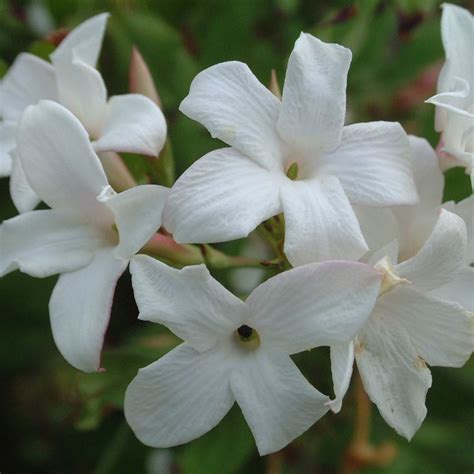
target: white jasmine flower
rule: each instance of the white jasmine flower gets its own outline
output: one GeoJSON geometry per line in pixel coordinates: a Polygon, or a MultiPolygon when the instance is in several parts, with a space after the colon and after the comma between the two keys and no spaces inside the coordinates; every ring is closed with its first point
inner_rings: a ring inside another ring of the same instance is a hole
{"type": "Polygon", "coordinates": [[[164,211],[164,224],[178,242],[216,242],[244,237],[264,220],[281,212],[285,214],[286,234],[284,250],[292,264],[335,258],[358,259],[368,250],[350,203],[374,206],[413,204],[417,199],[409,162],[409,147],[405,132],[398,123],[378,122],[356,124],[343,127],[346,108],[346,78],[351,58],[351,52],[342,46],[325,43],[310,35],[302,33],[290,57],[281,101],[259,82],[246,65],[238,62],[227,62],[213,66],[202,72],[194,79],[188,96],[179,107],[182,112],[206,126],[213,136],[222,140],[233,147],[212,151],[194,163],[174,185],[164,211]]]}
{"type": "Polygon", "coordinates": [[[11,173],[10,187],[12,198],[19,211],[24,212],[32,210],[39,202],[38,196],[33,192],[27,181],[19,160],[11,160],[11,153],[15,145],[16,124],[27,106],[35,104],[44,99],[57,101],[73,112],[86,129],[96,152],[111,151],[129,152],[157,156],[164,143],[166,136],[166,124],[160,108],[146,97],[138,94],[129,94],[112,97],[107,101],[107,91],[101,75],[95,68],[102,44],[108,14],[100,14],[86,21],[70,32],[51,55],[51,64],[26,52],[18,56],[4,78],[0,92],[0,116],[4,118],[0,125],[0,176],[7,176],[11,173]]]}
{"type": "Polygon", "coordinates": [[[398,244],[396,240],[372,256],[370,261],[383,277],[380,294],[371,317],[352,343],[331,347],[331,355],[336,398],[331,404],[333,411],[339,411],[344,394],[349,384],[354,356],[366,391],[387,423],[403,436],[410,439],[419,428],[426,415],[425,399],[427,391],[431,385],[431,375],[427,365],[454,367],[460,367],[469,359],[474,347],[474,324],[473,315],[460,305],[434,296],[436,291],[452,281],[464,265],[466,248],[466,228],[462,219],[442,208],[432,233],[416,255],[398,263],[398,244]]]}
{"type": "Polygon", "coordinates": [[[0,227],[0,275],[18,269],[35,277],[43,277],[59,273],[59,278],[51,297],[49,308],[53,335],[58,348],[69,363],[83,371],[94,371],[100,369],[100,356],[104,336],[108,323],[116,282],[127,266],[129,260],[150,238],[160,226],[162,208],[168,190],[160,186],[139,186],[117,195],[109,185],[101,164],[90,143],[87,132],[74,115],[57,103],[46,101],[26,109],[19,124],[18,137],[19,158],[33,190],[51,209],[31,211],[5,221],[0,227]]]}
{"type": "Polygon", "coordinates": [[[380,276],[370,266],[359,263],[336,261],[307,265],[282,273],[258,286],[244,303],[211,277],[204,265],[186,267],[179,271],[144,255],[132,258],[131,269],[132,281],[141,319],[163,324],[185,341],[156,362],[140,370],[128,388],[125,397],[125,414],[128,422],[141,442],[154,447],[167,447],[185,443],[202,435],[217,425],[237,400],[254,436],[261,455],[279,450],[301,434],[326,413],[329,399],[311,386],[291,360],[290,355],[318,346],[345,343],[361,328],[372,308],[380,286],[380,276]]]}
{"type": "Polygon", "coordinates": [[[438,93],[426,102],[436,105],[436,114],[435,127],[437,131],[442,132],[440,146],[441,155],[445,166],[466,166],[466,172],[471,174],[471,180],[474,186],[473,174],[474,170],[474,56],[472,50],[474,42],[474,16],[467,10],[455,5],[444,3],[441,24],[442,38],[446,56],[446,61],[440,73],[438,81],[438,93]]]}

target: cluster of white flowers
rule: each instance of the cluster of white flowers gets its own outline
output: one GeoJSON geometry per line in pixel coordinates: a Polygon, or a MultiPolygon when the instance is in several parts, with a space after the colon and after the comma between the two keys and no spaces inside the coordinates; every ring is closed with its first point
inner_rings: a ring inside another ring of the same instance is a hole
{"type": "MultiPolygon", "coordinates": [[[[102,78],[96,67],[108,15],[93,17],[71,32],[51,56],[51,64],[25,53],[19,56],[1,83],[0,172],[10,178],[11,194],[20,214],[0,225],[0,275],[19,269],[37,278],[60,273],[49,307],[53,337],[64,358],[76,368],[89,372],[101,370],[101,353],[116,282],[129,263],[140,319],[164,324],[184,342],[156,362],[138,372],[125,394],[125,416],[139,439],[150,446],[172,447],[200,436],[216,426],[237,400],[262,455],[280,450],[330,410],[339,411],[350,382],[355,358],[365,390],[389,425],[410,439],[426,416],[425,398],[432,379],[427,365],[458,367],[464,364],[474,350],[473,196],[458,204],[442,202],[444,180],[435,150],[422,138],[408,137],[399,123],[375,122],[344,125],[346,109],[346,80],[351,59],[351,51],[302,32],[290,56],[281,98],[262,85],[243,62],[222,62],[198,74],[179,109],[228,145],[199,158],[170,189],[156,185],[139,185],[118,194],[110,187],[103,164],[104,152],[130,152],[158,156],[167,134],[164,116],[153,101],[136,93],[108,98],[102,78]],[[279,214],[285,230],[282,253],[293,267],[263,282],[242,302],[212,277],[204,264],[176,269],[139,252],[163,225],[178,243],[214,243],[245,237],[263,222],[279,214]],[[329,345],[335,396],[332,400],[313,388],[290,359],[291,354],[329,345]],[[41,200],[50,208],[33,210],[41,200]]],[[[442,132],[440,154],[473,171],[473,16],[464,9],[445,4],[441,26],[447,59],[439,80],[439,93],[429,101],[437,105],[436,128],[442,132]]]]}

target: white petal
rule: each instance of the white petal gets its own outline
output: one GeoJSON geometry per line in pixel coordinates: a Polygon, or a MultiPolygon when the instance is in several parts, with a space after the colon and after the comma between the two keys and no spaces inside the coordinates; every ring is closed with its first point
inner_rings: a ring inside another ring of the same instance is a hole
{"type": "Polygon", "coordinates": [[[435,289],[449,282],[461,268],[465,259],[466,247],[466,228],[463,220],[458,216],[442,208],[437,223],[426,243],[415,256],[395,266],[394,270],[397,275],[410,281],[418,289],[423,291],[435,289]]]}
{"type": "Polygon", "coordinates": [[[350,50],[336,44],[325,43],[307,33],[301,33],[290,56],[284,84],[282,103],[277,125],[279,133],[290,146],[294,149],[305,151],[312,150],[333,150],[339,143],[345,118],[346,106],[346,89],[347,75],[351,59],[351,54],[350,50]]]}
{"type": "Polygon", "coordinates": [[[376,313],[397,321],[398,324],[402,325],[408,334],[416,354],[430,365],[437,366],[460,367],[468,360],[474,348],[474,326],[472,316],[463,308],[457,304],[442,300],[426,295],[406,286],[402,285],[384,294],[379,300],[376,307],[376,313]]]}
{"type": "Polygon", "coordinates": [[[281,211],[279,195],[279,186],[284,176],[269,172],[232,148],[226,148],[212,151],[194,163],[177,181],[171,191],[163,213],[164,226],[172,233],[176,241],[183,243],[208,243],[224,241],[245,237],[260,223],[281,211]]]}
{"type": "Polygon", "coordinates": [[[231,388],[256,441],[257,447],[261,456],[280,450],[304,432],[328,411],[327,403],[330,399],[312,387],[287,355],[279,353],[268,353],[264,351],[257,351],[245,360],[231,375],[231,388]]]}
{"type": "Polygon", "coordinates": [[[156,447],[170,447],[188,442],[206,433],[219,423],[232,406],[235,400],[229,386],[229,367],[220,350],[214,349],[201,353],[186,344],[182,344],[154,363],[140,370],[127,389],[125,397],[125,414],[127,421],[137,437],[146,445],[156,447]]]}
{"type": "Polygon", "coordinates": [[[24,172],[22,164],[16,149],[11,153],[12,159],[12,167],[9,185],[11,198],[17,210],[21,213],[32,211],[40,202],[41,200],[31,187],[24,172]]]}
{"type": "Polygon", "coordinates": [[[268,169],[273,169],[281,163],[283,145],[276,129],[276,124],[280,107],[280,102],[267,88],[262,85],[245,64],[233,61],[215,65],[199,73],[192,82],[189,94],[180,105],[181,112],[204,125],[210,132],[213,137],[221,140],[230,145],[268,169]]]}
{"type": "Polygon", "coordinates": [[[355,214],[339,181],[334,177],[326,177],[317,180],[305,181],[287,181],[282,188],[281,196],[286,228],[284,251],[292,265],[301,265],[306,263],[331,259],[338,259],[357,260],[368,250],[355,214]]]}
{"type": "Polygon", "coordinates": [[[53,63],[74,57],[95,68],[101,48],[107,21],[109,13],[102,13],[91,18],[85,21],[71,31],[50,56],[53,63]]]}
{"type": "Polygon", "coordinates": [[[169,189],[162,186],[154,185],[140,185],[103,200],[112,211],[115,217],[115,221],[118,229],[120,240],[115,253],[124,258],[128,258],[137,253],[161,226],[161,221],[162,211],[169,189]]]}
{"type": "Polygon", "coordinates": [[[90,262],[97,248],[104,245],[102,238],[84,219],[71,211],[61,210],[41,210],[25,213],[3,222],[0,240],[0,274],[5,274],[18,268],[23,272],[38,277],[43,277],[66,271],[76,270],[90,262]]]}
{"type": "Polygon", "coordinates": [[[467,242],[466,263],[469,265],[474,263],[474,195],[472,195],[458,203],[450,202],[443,204],[443,207],[461,217],[465,221],[467,232],[467,242]]]}
{"type": "Polygon", "coordinates": [[[455,302],[459,304],[468,310],[474,313],[474,268],[470,267],[465,267],[449,282],[445,285],[432,291],[431,294],[440,299],[455,302]]]}
{"type": "Polygon", "coordinates": [[[163,114],[158,106],[147,97],[137,94],[129,94],[110,98],[105,108],[105,115],[103,121],[103,127],[93,146],[96,152],[107,151],[114,151],[134,153],[153,156],[158,156],[165,142],[167,131],[166,123],[163,114]]]}
{"type": "Polygon", "coordinates": [[[378,262],[386,257],[391,265],[395,264],[399,259],[399,249],[398,240],[395,239],[390,242],[381,248],[371,254],[367,260],[367,263],[372,266],[375,266],[378,262]]]}
{"type": "Polygon", "coordinates": [[[424,139],[413,136],[409,137],[412,156],[412,162],[415,181],[419,197],[419,201],[417,205],[397,207],[392,210],[397,218],[399,227],[399,233],[398,238],[400,246],[400,255],[405,259],[414,256],[422,247],[430,235],[439,216],[438,209],[442,201],[444,182],[444,178],[439,165],[438,157],[428,142],[424,139]]]}
{"type": "Polygon", "coordinates": [[[344,127],[340,145],[331,153],[323,154],[318,168],[321,173],[338,177],[350,201],[355,204],[374,206],[386,206],[415,204],[417,200],[417,194],[410,159],[410,149],[407,136],[400,124],[389,122],[370,122],[351,125],[344,127]]]}
{"type": "Polygon", "coordinates": [[[98,158],[91,146],[86,132],[80,123],[68,110],[56,103],[45,101],[38,105],[28,108],[25,112],[19,126],[18,141],[18,149],[25,173],[31,186],[44,202],[53,208],[71,208],[95,214],[98,208],[106,207],[95,199],[108,184],[105,174],[98,158]]]}
{"type": "Polygon", "coordinates": [[[441,76],[445,80],[438,83],[438,92],[444,92],[451,88],[456,77],[472,80],[473,67],[472,45],[474,41],[474,22],[473,15],[466,9],[447,3],[443,4],[443,11],[441,23],[441,28],[443,43],[446,55],[446,63],[444,67],[447,71],[441,76]]]}
{"type": "Polygon", "coordinates": [[[334,413],[338,413],[341,409],[343,399],[349,387],[353,371],[354,357],[354,344],[351,340],[351,343],[334,345],[330,347],[331,367],[335,395],[335,399],[331,401],[328,405],[334,413]]]}
{"type": "Polygon", "coordinates": [[[116,258],[109,248],[96,253],[92,262],[85,267],[73,272],[61,274],[51,296],[49,308],[52,331],[55,342],[63,357],[72,365],[80,370],[87,372],[99,371],[100,367],[101,352],[105,333],[108,325],[116,283],[129,261],[116,258]]]}
{"type": "MultiPolygon", "coordinates": [[[[383,208],[364,206],[353,206],[353,208],[365,239],[369,248],[370,253],[378,250],[385,246],[399,236],[399,226],[394,214],[390,208],[383,208]]],[[[370,256],[369,254],[363,257],[365,262],[370,256]]]]}
{"type": "Polygon", "coordinates": [[[97,138],[100,134],[104,123],[106,110],[107,91],[102,77],[98,71],[85,63],[78,60],[70,61],[58,62],[55,66],[59,98],[60,103],[69,109],[81,122],[92,138],[97,138]]]}
{"type": "Polygon", "coordinates": [[[12,163],[12,159],[10,155],[12,151],[16,146],[16,123],[11,121],[2,121],[0,124],[0,178],[8,176],[11,174],[12,163]]]}
{"type": "Polygon", "coordinates": [[[18,120],[24,109],[29,105],[35,104],[39,101],[44,99],[57,100],[57,94],[55,77],[53,67],[45,61],[37,57],[27,53],[22,53],[17,57],[5,76],[2,81],[2,86],[0,89],[0,102],[2,119],[15,121],[18,120]]]}
{"type": "Polygon", "coordinates": [[[411,439],[422,423],[426,415],[425,399],[427,391],[431,385],[431,374],[424,364],[419,360],[406,331],[394,318],[381,318],[374,311],[374,316],[359,337],[359,349],[355,351],[358,368],[366,391],[370,398],[377,406],[384,420],[402,436],[411,439]]]}
{"type": "Polygon", "coordinates": [[[220,338],[229,336],[236,329],[240,326],[247,313],[246,305],[215,280],[204,265],[185,267],[181,270],[175,269],[147,256],[137,256],[132,259],[130,269],[135,297],[140,312],[139,319],[156,322],[166,326],[178,336],[190,344],[199,351],[204,351],[213,347],[220,338]]]}
{"type": "Polygon", "coordinates": [[[324,345],[328,346],[340,343],[349,342],[364,325],[372,310],[378,294],[380,283],[380,277],[375,270],[368,265],[354,262],[332,261],[302,266],[282,273],[264,282],[253,291],[247,300],[252,315],[249,324],[259,332],[262,347],[276,348],[291,354],[324,345]]]}

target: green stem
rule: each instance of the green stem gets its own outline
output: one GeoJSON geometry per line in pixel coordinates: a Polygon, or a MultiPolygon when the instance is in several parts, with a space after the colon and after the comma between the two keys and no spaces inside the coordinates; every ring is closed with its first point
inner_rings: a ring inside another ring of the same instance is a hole
{"type": "Polygon", "coordinates": [[[126,422],[124,420],[117,429],[112,439],[100,460],[98,465],[93,474],[106,474],[113,473],[114,469],[123,453],[130,430],[126,422]]]}
{"type": "Polygon", "coordinates": [[[140,252],[166,261],[177,266],[181,266],[194,265],[204,263],[210,267],[219,269],[245,267],[261,267],[265,265],[260,260],[241,256],[230,256],[206,244],[200,246],[176,243],[170,236],[158,233],[141,249],[140,252]]]}

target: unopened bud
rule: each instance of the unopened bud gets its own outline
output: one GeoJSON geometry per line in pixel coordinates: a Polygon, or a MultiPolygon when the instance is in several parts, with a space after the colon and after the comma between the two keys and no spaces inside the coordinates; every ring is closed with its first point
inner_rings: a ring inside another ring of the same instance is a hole
{"type": "Polygon", "coordinates": [[[133,47],[131,56],[129,72],[129,86],[130,92],[144,95],[157,104],[160,108],[162,107],[160,98],[153,80],[152,76],[148,67],[142,56],[136,47],[133,47]]]}

